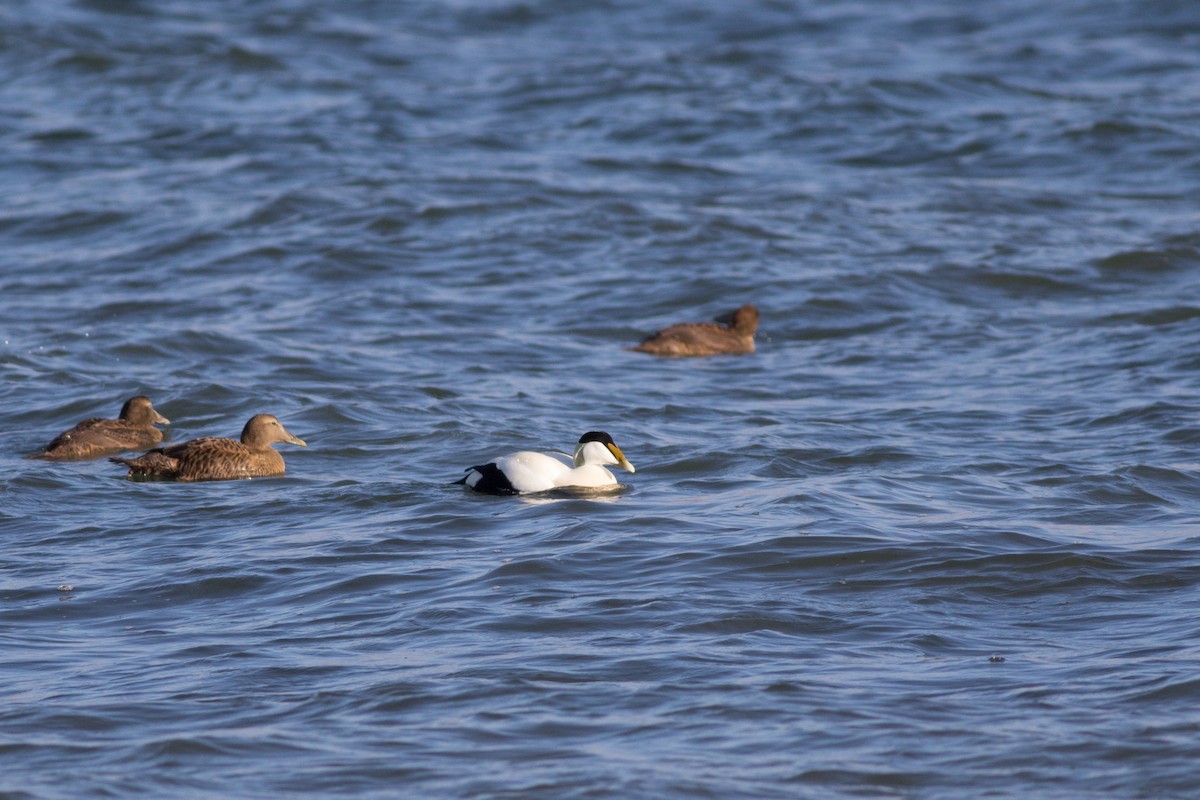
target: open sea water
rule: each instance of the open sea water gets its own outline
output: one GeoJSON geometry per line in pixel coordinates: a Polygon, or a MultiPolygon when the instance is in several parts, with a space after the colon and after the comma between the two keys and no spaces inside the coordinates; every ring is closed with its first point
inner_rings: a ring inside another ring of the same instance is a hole
{"type": "Polygon", "coordinates": [[[5,0],[0,18],[0,798],[732,798],[1193,798],[1200,785],[1200,9],[1194,0],[941,1],[341,0],[5,0]],[[195,484],[134,484],[109,462],[50,464],[21,459],[82,418],[112,415],[134,393],[147,393],[171,420],[170,439],[237,434],[251,413],[275,413],[309,448],[281,447],[289,469],[281,479],[195,484]],[[638,469],[612,498],[495,498],[453,484],[465,468],[514,449],[565,450],[587,430],[608,430],[638,469]],[[762,311],[757,354],[665,361],[623,350],[667,323],[708,319],[747,301],[762,311]]]}

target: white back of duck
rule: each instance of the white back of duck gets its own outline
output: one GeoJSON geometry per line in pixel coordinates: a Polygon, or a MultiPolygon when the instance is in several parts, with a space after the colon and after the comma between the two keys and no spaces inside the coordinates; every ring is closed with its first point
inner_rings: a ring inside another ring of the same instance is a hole
{"type": "Polygon", "coordinates": [[[497,459],[494,463],[507,478],[512,487],[519,493],[527,493],[545,491],[564,484],[559,482],[573,471],[567,464],[550,455],[531,451],[521,451],[497,459]]]}

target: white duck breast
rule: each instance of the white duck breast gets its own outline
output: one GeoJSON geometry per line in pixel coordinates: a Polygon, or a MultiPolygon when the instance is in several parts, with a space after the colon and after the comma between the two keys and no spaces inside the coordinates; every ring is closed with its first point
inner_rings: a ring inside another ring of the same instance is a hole
{"type": "Polygon", "coordinates": [[[611,436],[603,432],[589,432],[581,438],[575,449],[571,465],[551,455],[529,451],[522,451],[499,458],[492,462],[470,468],[460,482],[477,491],[495,494],[519,494],[545,491],[550,489],[568,487],[597,488],[617,485],[617,480],[604,465],[616,465],[632,473],[636,470],[616,445],[611,436]]]}

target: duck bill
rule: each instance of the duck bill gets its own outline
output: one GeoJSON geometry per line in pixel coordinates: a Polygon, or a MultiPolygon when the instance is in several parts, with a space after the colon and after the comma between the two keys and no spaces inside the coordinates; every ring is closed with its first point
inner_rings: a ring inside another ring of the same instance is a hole
{"type": "Polygon", "coordinates": [[[287,438],[284,441],[291,444],[303,447],[307,447],[307,443],[303,440],[283,428],[283,432],[287,438]]]}
{"type": "Polygon", "coordinates": [[[609,443],[607,446],[610,451],[617,460],[619,466],[632,474],[636,471],[634,467],[624,455],[617,445],[609,443]]]}
{"type": "Polygon", "coordinates": [[[161,414],[156,411],[155,416],[154,423],[157,424],[167,425],[171,424],[170,420],[161,414]]]}

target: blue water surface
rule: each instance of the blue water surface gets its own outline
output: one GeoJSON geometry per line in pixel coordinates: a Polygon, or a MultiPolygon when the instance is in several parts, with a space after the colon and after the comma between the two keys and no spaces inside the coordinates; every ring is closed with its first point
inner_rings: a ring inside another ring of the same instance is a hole
{"type": "Polygon", "coordinates": [[[1200,379],[1200,8],[1194,2],[970,2],[435,0],[415,2],[14,0],[0,6],[0,718],[0,797],[895,798],[1188,798],[1200,781],[1200,379]],[[134,483],[107,461],[55,464],[23,459],[82,418],[111,415],[140,392],[172,419],[168,437],[235,436],[252,413],[274,413],[310,446],[284,448],[285,477],[221,483],[134,483]],[[454,485],[464,468],[516,449],[569,450],[585,430],[608,430],[638,469],[612,497],[490,498],[454,485]],[[763,314],[753,356],[663,361],[624,349],[667,323],[707,320],[748,301],[763,314]]]}

